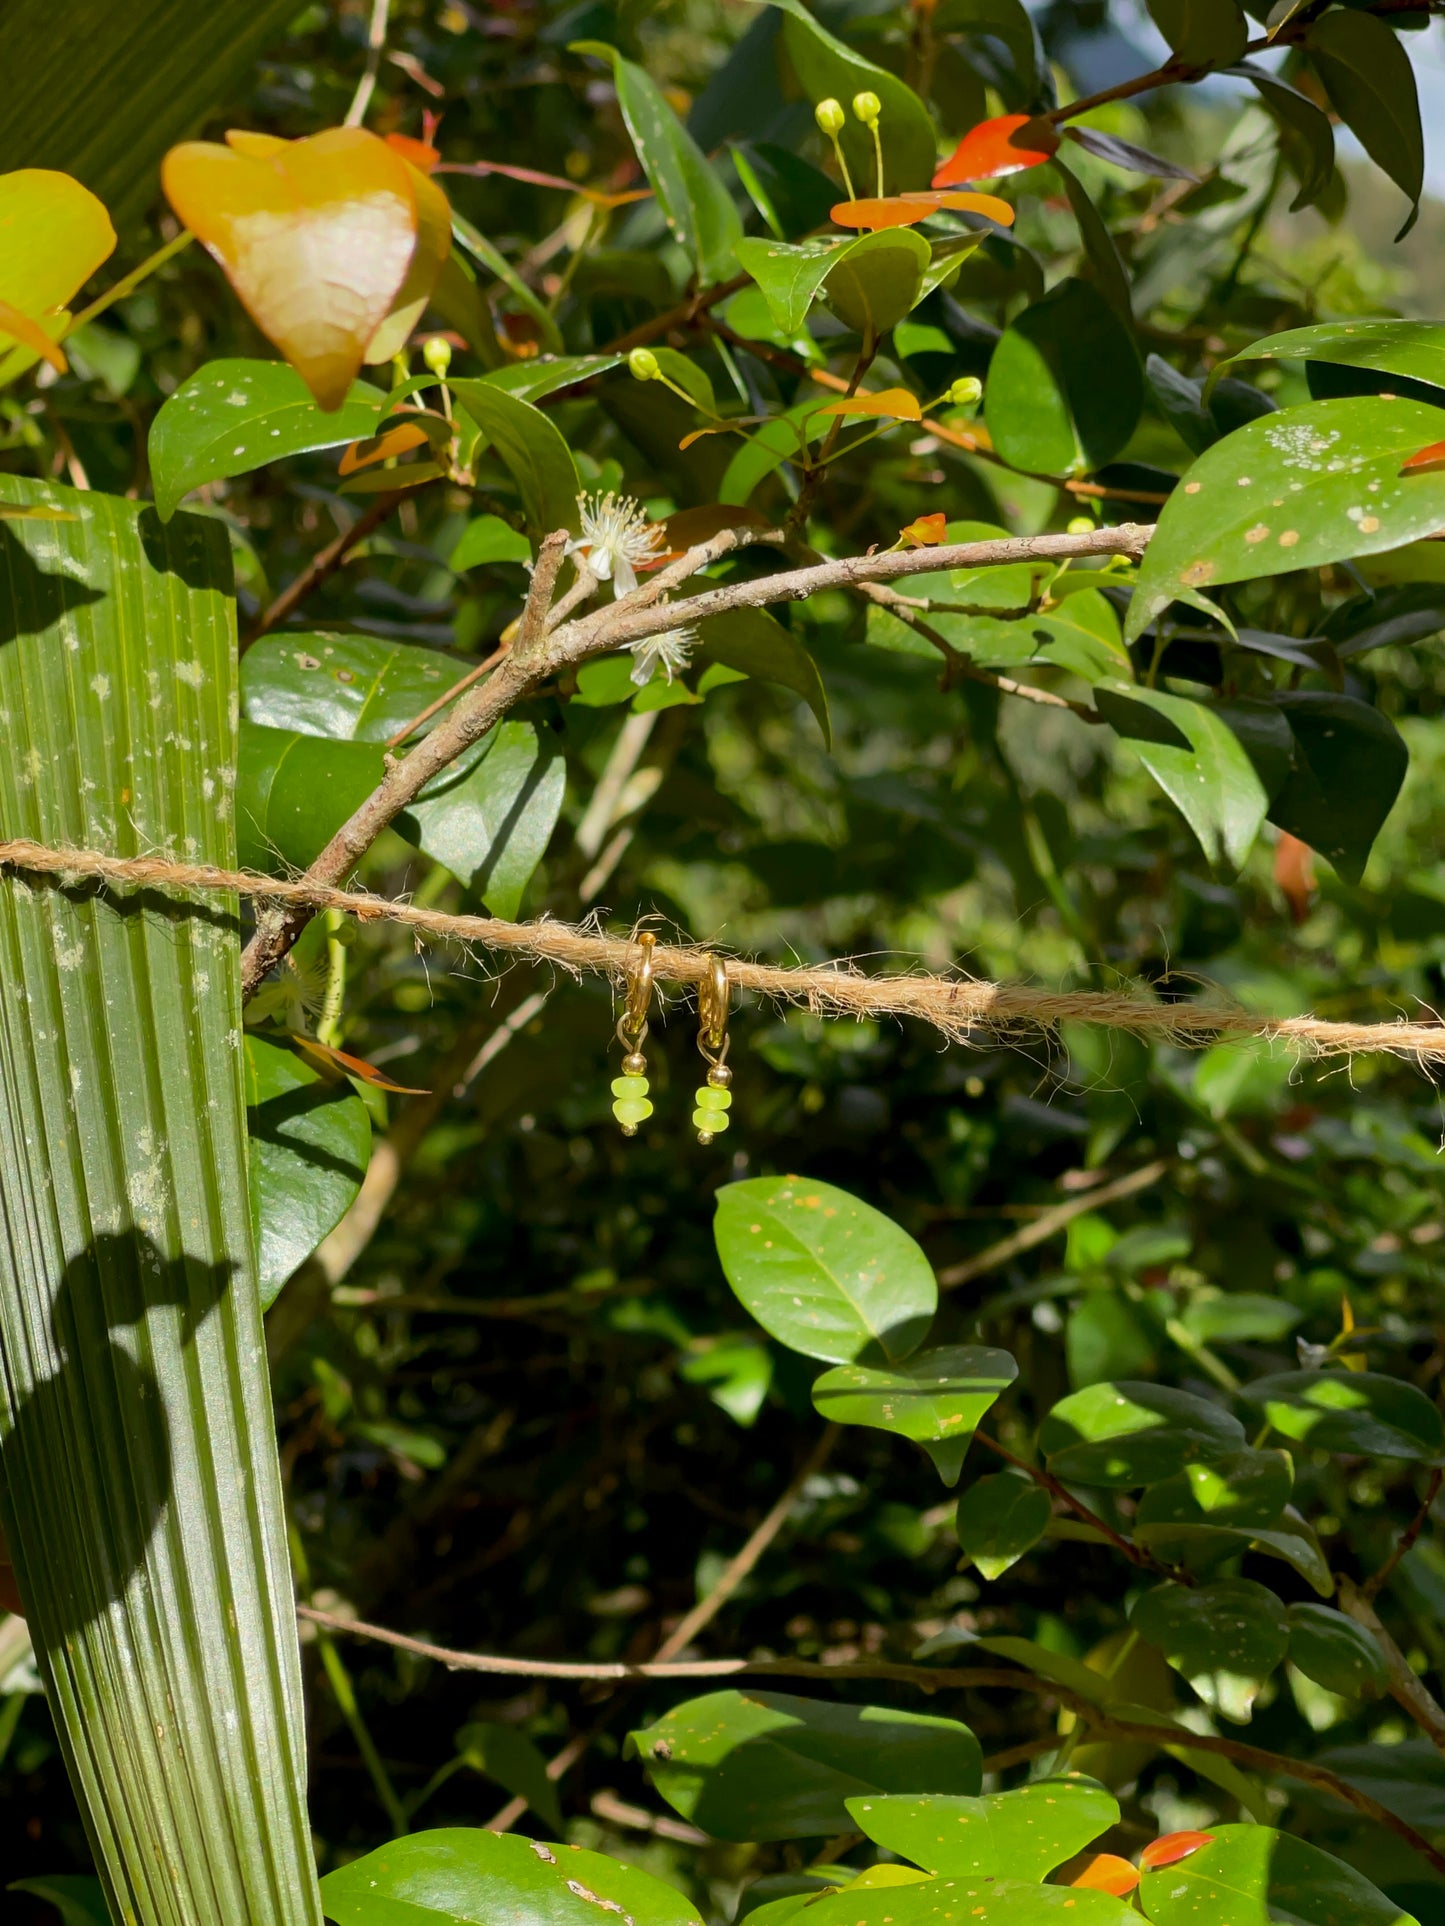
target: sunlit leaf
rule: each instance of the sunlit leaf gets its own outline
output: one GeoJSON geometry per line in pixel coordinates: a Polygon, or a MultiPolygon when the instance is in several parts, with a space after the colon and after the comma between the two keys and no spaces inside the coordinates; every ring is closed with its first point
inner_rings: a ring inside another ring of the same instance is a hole
{"type": "Polygon", "coordinates": [[[1132,1893],[1139,1883],[1140,1872],[1131,1862],[1114,1854],[1095,1854],[1066,1882],[1071,1888],[1098,1891],[1122,1897],[1132,1893]]]}
{"type": "Polygon", "coordinates": [[[1087,281],[1069,279],[1026,308],[1009,325],[993,354],[986,387],[985,418],[995,447],[1012,465],[1029,471],[1081,475],[1102,467],[1122,452],[1143,410],[1144,379],[1132,336],[1104,295],[1087,281]]]}
{"type": "Polygon", "coordinates": [[[1234,1722],[1248,1722],[1255,1699],[1268,1676],[1285,1660],[1289,1634],[1284,1609],[1273,1592],[1249,1579],[1222,1579],[1194,1587],[1169,1582],[1145,1593],[1131,1608],[1130,1626],[1163,1651],[1170,1665],[1189,1681],[1209,1707],[1234,1722]]]}
{"type": "Polygon", "coordinates": [[[1015,218],[1014,210],[1008,203],[989,195],[949,191],[908,192],[885,199],[861,199],[842,202],[830,208],[830,217],[836,225],[873,231],[912,225],[940,211],[973,212],[1004,226],[1011,226],[1015,218]]]}
{"type": "Polygon", "coordinates": [[[1180,1830],[1162,1836],[1146,1845],[1141,1854],[1141,1864],[1146,1871],[1158,1870],[1178,1863],[1212,1842],[1214,1834],[1195,1830],[1180,1830]]]}
{"type": "Polygon", "coordinates": [[[1194,1843],[1182,1857],[1153,1863],[1148,1855],[1169,1843],[1167,1837],[1144,1851],[1145,1874],[1138,1892],[1148,1918],[1158,1926],[1195,1926],[1218,1910],[1218,1894],[1228,1894],[1229,1926],[1268,1926],[1281,1919],[1316,1926],[1418,1926],[1413,1917],[1342,1860],[1303,1839],[1264,1825],[1224,1824],[1205,1834],[1170,1835],[1175,1840],[1191,1839],[1194,1843]]]}
{"type": "Polygon", "coordinates": [[[1025,114],[1012,114],[986,121],[969,130],[960,140],[951,155],[933,172],[932,187],[943,188],[959,183],[1007,176],[1048,162],[1057,150],[1058,136],[1050,124],[1025,114]]]}
{"type": "Polygon", "coordinates": [[[860,393],[823,406],[817,412],[822,417],[871,417],[890,420],[921,421],[922,412],[917,399],[910,391],[899,387],[867,393],[860,393]]]}
{"type": "Polygon", "coordinates": [[[514,479],[530,530],[536,538],[563,528],[575,532],[579,527],[578,498],[581,486],[571,449],[554,423],[529,401],[485,380],[463,380],[452,383],[453,392],[514,479]]]}
{"type": "Polygon", "coordinates": [[[1022,1881],[1040,1881],[1119,1820],[1119,1803],[1105,1787],[1085,1778],[1050,1777],[1016,1789],[973,1797],[873,1795],[850,1798],[847,1808],[855,1824],[871,1841],[939,1876],[976,1874],[1022,1881]]]}
{"type": "Polygon", "coordinates": [[[823,1374],[813,1385],[813,1406],[828,1420],[889,1431],[923,1445],[947,1485],[955,1485],[972,1435],[984,1415],[1017,1375],[1017,1364],[1007,1352],[975,1346],[953,1346],[921,1351],[888,1369],[856,1363],[843,1364],[823,1374]]]}
{"type": "Polygon", "coordinates": [[[1015,1564],[1044,1537],[1051,1515],[1051,1501],[1047,1492],[1031,1480],[1014,1472],[976,1478],[960,1497],[954,1523],[962,1551],[985,1579],[992,1582],[1015,1564]]]}

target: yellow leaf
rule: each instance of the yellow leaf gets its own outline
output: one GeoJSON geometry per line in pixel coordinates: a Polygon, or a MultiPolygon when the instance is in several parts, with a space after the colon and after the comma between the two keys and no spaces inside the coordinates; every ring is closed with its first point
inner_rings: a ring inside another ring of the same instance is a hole
{"type": "Polygon", "coordinates": [[[368,345],[365,359],[368,364],[384,364],[402,349],[420,318],[447,262],[452,247],[451,210],[445,195],[424,171],[412,165],[393,140],[390,144],[408,170],[417,212],[417,235],[410,268],[392,309],[368,345]]]}
{"type": "Polygon", "coordinates": [[[408,279],[421,226],[414,183],[423,177],[383,141],[361,128],[336,128],[299,140],[271,145],[271,137],[242,133],[228,135],[229,146],[191,141],[171,149],[162,164],[162,184],[174,210],[220,262],[248,313],[307,383],[322,410],[339,408],[377,331],[390,314],[408,279]]]}
{"type": "Polygon", "coordinates": [[[0,301],[11,313],[11,320],[0,320],[0,335],[21,341],[62,369],[65,364],[47,333],[43,348],[32,334],[12,325],[16,313],[34,323],[61,310],[112,252],[117,240],[105,207],[92,193],[65,173],[41,169],[24,169],[0,175],[0,301]]]}
{"type": "Polygon", "coordinates": [[[874,393],[863,393],[826,405],[816,412],[824,416],[864,416],[886,419],[913,421],[921,420],[921,409],[917,399],[911,392],[901,388],[892,388],[874,393]]]}

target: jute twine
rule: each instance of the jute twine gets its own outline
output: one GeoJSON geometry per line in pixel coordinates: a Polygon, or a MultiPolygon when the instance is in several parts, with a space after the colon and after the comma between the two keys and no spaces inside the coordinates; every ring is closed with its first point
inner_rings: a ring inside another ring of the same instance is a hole
{"type": "MultiPolygon", "coordinates": [[[[915,971],[867,975],[847,960],[787,969],[729,957],[727,967],[731,986],[825,1016],[917,1019],[956,1042],[1076,1021],[1199,1047],[1230,1038],[1286,1044],[1309,1056],[1385,1053],[1411,1058],[1423,1065],[1445,1059],[1445,1025],[1433,1022],[1350,1023],[1304,1016],[1270,1020],[1224,1004],[1155,1002],[1136,992],[1058,991],[915,971]]],[[[154,857],[120,858],[92,850],[52,848],[25,840],[0,841],[0,868],[54,876],[72,888],[90,879],[125,888],[247,897],[257,901],[338,910],[363,922],[390,921],[431,937],[557,965],[574,974],[598,971],[620,981],[637,959],[636,942],[548,920],[520,923],[484,916],[450,914],[363,892],[154,857]]],[[[699,946],[657,944],[653,954],[653,976],[659,981],[692,988],[704,978],[710,954],[699,946]]]]}

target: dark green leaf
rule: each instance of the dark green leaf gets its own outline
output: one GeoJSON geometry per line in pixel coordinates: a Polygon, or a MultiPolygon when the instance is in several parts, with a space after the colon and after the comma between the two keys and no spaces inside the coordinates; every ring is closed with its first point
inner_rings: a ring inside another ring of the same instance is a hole
{"type": "Polygon", "coordinates": [[[1207,1463],[1234,1453],[1246,1441],[1243,1427],[1231,1414],[1200,1397],[1162,1385],[1132,1382],[1116,1382],[1093,1385],[1056,1404],[1040,1428],[1039,1443],[1055,1476],[1088,1484],[1122,1488],[1151,1484],[1196,1462],[1207,1463]]]}
{"type": "Polygon", "coordinates": [[[242,359],[209,361],[169,396],[154,418],[147,443],[158,515],[168,522],[186,492],[203,484],[245,473],[284,457],[346,444],[376,433],[387,398],[381,390],[362,381],[354,384],[340,409],[323,414],[300,376],[285,363],[242,359]]]}
{"type": "Polygon", "coordinates": [[[1078,227],[1085,256],[1095,284],[1127,328],[1132,322],[1131,294],[1129,276],[1112,233],[1077,176],[1057,155],[1053,166],[1061,178],[1078,227]]]}
{"type": "Polygon", "coordinates": [[[737,1297],[770,1334],[804,1355],[841,1364],[859,1361],[895,1363],[918,1349],[937,1305],[937,1286],[932,1268],[915,1241],[887,1217],[846,1192],[809,1179],[757,1178],[724,1186],[717,1194],[715,1237],[724,1272],[737,1297]]]}
{"type": "Polygon", "coordinates": [[[729,279],[734,271],[734,252],[742,231],[741,221],[726,187],[654,81],[643,68],[624,58],[616,49],[596,41],[575,42],[571,51],[592,54],[612,64],[618,103],[639,160],[672,235],[687,252],[703,286],[729,279]]]}
{"type": "Polygon", "coordinates": [[[833,311],[848,327],[872,339],[883,335],[908,314],[921,296],[923,275],[930,263],[929,243],[910,229],[902,228],[866,235],[846,246],[823,280],[823,296],[833,311]]]}
{"type": "Polygon", "coordinates": [[[1289,360],[1320,361],[1345,367],[1368,369],[1445,388],[1445,326],[1430,322],[1393,320],[1360,320],[1318,323],[1267,336],[1240,353],[1216,365],[1210,385],[1233,367],[1257,360],[1289,360]]]}
{"type": "Polygon", "coordinates": [[[1395,32],[1386,22],[1366,12],[1335,9],[1312,21],[1304,41],[1332,105],[1358,138],[1368,154],[1412,202],[1412,211],[1397,239],[1408,232],[1418,214],[1424,182],[1425,148],[1414,69],[1395,32]]]}
{"type": "MultiPolygon", "coordinates": [[[[1445,1758],[1427,1739],[1406,1739],[1390,1744],[1372,1743],[1331,1747],[1315,1756],[1316,1762],[1378,1800],[1392,1814],[1429,1835],[1445,1829],[1445,1758]]],[[[1401,1915],[1400,1926],[1410,1926],[1401,1915]]]]}
{"type": "Polygon", "coordinates": [[[706,619],[700,626],[700,654],[753,678],[769,681],[800,695],[816,717],[827,748],[833,744],[826,692],[815,659],[790,631],[765,611],[743,608],[706,619]]]}
{"type": "Polygon", "coordinates": [[[1190,824],[1209,860],[1242,867],[1265,816],[1269,801],[1252,761],[1229,724],[1205,705],[1135,684],[1100,682],[1093,690],[1094,705],[1120,736],[1132,742],[1141,760],[1190,824]]]}
{"type": "Polygon", "coordinates": [[[1051,1502],[1047,1492],[1031,1480],[1012,1472],[978,1478],[960,1495],[956,1515],[956,1529],[961,1549],[985,1579],[991,1582],[1016,1563],[1042,1538],[1051,1517],[1051,1502]]]}
{"type": "MultiPolygon", "coordinates": [[[[506,288],[509,304],[534,323],[541,344],[550,355],[563,356],[565,343],[553,315],[498,247],[453,207],[452,212],[452,231],[457,244],[506,288]]],[[[481,337],[483,345],[474,340],[481,358],[489,361],[494,372],[506,374],[509,370],[504,350],[498,341],[489,314],[485,315],[485,334],[482,330],[484,316],[480,312],[473,323],[481,337]]],[[[458,260],[454,248],[452,261],[458,260]]]]}
{"type": "Polygon", "coordinates": [[[266,1307],[348,1209],[364,1178],[370,1153],[371,1129],[368,1111],[348,1082],[327,1080],[295,1053],[259,1035],[247,1034],[245,1041],[250,1196],[262,1306],[266,1307]]]}
{"type": "Polygon", "coordinates": [[[362,635],[274,631],[253,644],[242,659],[240,673],[242,716],[251,723],[346,741],[384,743],[466,674],[466,664],[437,650],[362,635]]]}
{"type": "Polygon", "coordinates": [[[1269,1926],[1283,1918],[1301,1926],[1418,1926],[1416,1921],[1343,1861],[1297,1837],[1258,1824],[1213,1825],[1211,1842],[1178,1863],[1144,1875],[1139,1892],[1147,1917],[1157,1926],[1198,1926],[1219,1912],[1221,1894],[1229,1912],[1229,1926],[1269,1926]]]}
{"type": "Polygon", "coordinates": [[[1227,66],[1239,58],[1248,40],[1248,26],[1238,0],[1147,0],[1148,10],[1176,57],[1192,66],[1207,67],[1227,66]]]}
{"type": "Polygon", "coordinates": [[[733,163],[744,188],[775,239],[792,242],[826,222],[831,208],[841,198],[840,186],[796,154],[770,142],[736,145],[732,151],[733,163]]]}
{"type": "Polygon", "coordinates": [[[685,1817],[720,1839],[761,1841],[836,1834],[851,1829],[847,1799],[880,1792],[978,1793],[982,1755],[971,1730],[956,1721],[873,1706],[842,1705],[770,1692],[719,1691],[685,1703],[629,1739],[662,1797],[685,1817]]]}
{"type": "Polygon", "coordinates": [[[1245,1579],[1222,1579],[1193,1588],[1168,1582],[1142,1595],[1130,1610],[1130,1626],[1163,1651],[1171,1666],[1186,1677],[1208,1706],[1235,1722],[1246,1723],[1262,1684],[1285,1658],[1289,1634],[1283,1605],[1266,1587],[1245,1579]]]}
{"type": "Polygon", "coordinates": [[[60,1916],[61,1926],[112,1926],[111,1915],[106,1904],[100,1881],[90,1875],[66,1875],[62,1874],[13,1882],[5,1890],[27,1893],[54,1906],[60,1916]]]}
{"type": "Polygon", "coordinates": [[[484,1721],[467,1724],[456,1735],[457,1752],[471,1769],[495,1781],[514,1796],[523,1799],[542,1822],[554,1832],[560,1833],[565,1827],[555,1783],[547,1777],[546,1762],[536,1745],[514,1726],[484,1721]]]}
{"type": "Polygon", "coordinates": [[[812,1395],[816,1410],[832,1422],[878,1428],[916,1441],[928,1450],[948,1486],[956,1482],[968,1444],[983,1415],[1017,1376],[1017,1364],[1007,1352],[979,1347],[959,1346],[918,1351],[905,1363],[888,1370],[857,1364],[841,1364],[815,1381],[812,1395]]]}
{"type": "Polygon", "coordinates": [[[515,480],[529,526],[536,537],[562,529],[576,533],[579,528],[578,498],[581,487],[572,453],[557,427],[533,404],[483,379],[453,381],[452,390],[515,480]]]}
{"type": "Polygon", "coordinates": [[[1149,354],[1146,364],[1146,376],[1151,396],[1160,411],[1193,453],[1201,454],[1219,438],[1219,431],[1203,398],[1203,384],[1181,373],[1157,354],[1149,354]]]}
{"type": "Polygon", "coordinates": [[[1103,1786],[1084,1778],[1046,1778],[1016,1789],[975,1798],[948,1797],[868,1796],[849,1799],[848,1809],[856,1825],[877,1844],[938,1876],[980,1874],[1020,1881],[1040,1881],[1119,1821],[1119,1803],[1103,1786]]]}
{"type": "Polygon", "coordinates": [[[1388,1689],[1389,1667],[1377,1640],[1364,1626],[1330,1606],[1309,1602],[1294,1604],[1288,1608],[1289,1661],[1304,1674],[1337,1695],[1348,1698],[1377,1698],[1388,1689]]]}
{"type": "Polygon", "coordinates": [[[600,1914],[630,1915],[644,1926],[698,1926],[696,1911],[684,1896],[640,1868],[589,1850],[492,1832],[480,1827],[441,1830],[405,1836],[328,1874],[321,1887],[326,1916],[337,1926],[495,1926],[502,1921],[525,1922],[525,1926],[596,1926],[600,1914]]]}
{"type": "Polygon", "coordinates": [[[1241,1394],[1252,1404],[1262,1408],[1275,1431],[1310,1450],[1438,1462],[1445,1451],[1445,1425],[1432,1401],[1408,1382],[1374,1373],[1332,1369],[1280,1373],[1248,1384],[1241,1394]]]}
{"type": "Polygon", "coordinates": [[[568,355],[558,354],[530,357],[480,377],[484,383],[524,400],[535,401],[602,375],[619,366],[625,357],[615,352],[589,355],[568,355]]]}
{"type": "Polygon", "coordinates": [[[1032,472],[1081,475],[1105,465],[1121,452],[1134,430],[1143,407],[1143,375],[1132,339],[1105,297],[1087,282],[1068,279],[1020,314],[1003,334],[990,363],[986,392],[986,422],[996,450],[1010,465],[1032,472]]]}
{"type": "Polygon", "coordinates": [[[1229,70],[1250,80],[1278,130],[1281,154],[1298,181],[1298,192],[1290,208],[1291,213],[1318,203],[1331,184],[1335,169],[1335,146],[1333,128],[1328,115],[1313,100],[1277,76],[1251,62],[1241,62],[1229,70]]]}
{"type": "Polygon", "coordinates": [[[1276,1342],[1287,1336],[1302,1319],[1303,1315],[1299,1308],[1285,1300],[1254,1293],[1222,1292],[1195,1297],[1180,1316],[1182,1327],[1202,1343],[1263,1341],[1276,1342]]]}
{"type": "Polygon", "coordinates": [[[851,113],[851,102],[858,91],[873,91],[881,102],[880,128],[887,193],[927,187],[935,165],[936,137],[926,106],[902,80],[869,61],[829,33],[800,0],[770,0],[784,13],[783,36],[790,62],[808,101],[813,104],[831,96],[837,98],[849,113],[840,138],[858,194],[872,194],[877,184],[872,136],[851,113]]]}
{"type": "Polygon", "coordinates": [[[1240,1529],[1272,1526],[1289,1501],[1293,1485],[1293,1466],[1288,1452],[1250,1449],[1224,1455],[1208,1463],[1195,1463],[1145,1491],[1136,1515],[1138,1525],[1173,1523],[1206,1524],[1240,1529]]]}
{"type": "Polygon", "coordinates": [[[1132,641],[1176,599],[1207,607],[1198,592],[1205,588],[1339,561],[1401,546],[1445,524],[1445,474],[1430,471],[1402,477],[1401,465],[1419,450],[1445,437],[1445,411],[1404,399],[1364,398],[1317,402],[1271,414],[1237,430],[1200,457],[1165,506],[1141,568],[1125,632],[1132,641]]]}
{"type": "Polygon", "coordinates": [[[1294,768],[1270,803],[1270,820],[1326,856],[1346,882],[1359,883],[1373,844],[1399,794],[1408,766],[1408,749],[1392,722],[1380,711],[1356,698],[1332,693],[1300,691],[1278,697],[1295,742],[1294,768]]]}
{"type": "Polygon", "coordinates": [[[940,34],[984,34],[1000,41],[1007,49],[1025,93],[1032,98],[1038,85],[1039,45],[1035,28],[1021,0],[941,0],[934,16],[934,31],[940,34]]]}

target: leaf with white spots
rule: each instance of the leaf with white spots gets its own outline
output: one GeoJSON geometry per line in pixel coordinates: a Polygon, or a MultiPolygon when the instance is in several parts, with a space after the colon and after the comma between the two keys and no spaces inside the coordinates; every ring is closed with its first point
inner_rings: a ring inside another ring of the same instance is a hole
{"type": "Polygon", "coordinates": [[[883,1214],[834,1186],[793,1177],[750,1179],[719,1190],[714,1233],[724,1272],[738,1299],[770,1334],[801,1354],[830,1362],[897,1364],[921,1344],[937,1305],[937,1282],[927,1258],[913,1239],[883,1214]]]}
{"type": "Polygon", "coordinates": [[[797,1918],[808,1926],[1138,1926],[1138,1915],[1121,1900],[1103,1892],[985,1875],[934,1878],[900,1887],[859,1890],[857,1883],[811,1903],[797,1918]]]}
{"type": "Polygon", "coordinates": [[[1252,362],[1296,359],[1376,372],[1431,384],[1445,390],[1445,325],[1417,320],[1358,320],[1318,323],[1267,336],[1215,366],[1206,385],[1206,393],[1231,369],[1252,362]]]}
{"type": "Polygon", "coordinates": [[[1177,599],[1198,605],[1203,590],[1297,569],[1310,568],[1399,547],[1445,526],[1445,471],[1401,475],[1404,463],[1422,448],[1445,437],[1445,410],[1402,398],[1368,396],[1318,402],[1260,417],[1227,437],[1198,458],[1164,508],[1142,565],[1125,632],[1132,642],[1177,599]]]}
{"type": "Polygon", "coordinates": [[[283,457],[344,445],[375,434],[386,399],[381,390],[364,382],[354,383],[340,408],[322,413],[302,378],[287,363],[250,359],[222,359],[208,362],[170,396],[156,415],[149,434],[148,449],[157,513],[167,522],[186,493],[206,483],[247,473],[283,457]]]}
{"type": "Polygon", "coordinates": [[[1187,1678],[1208,1706],[1234,1722],[1247,1723],[1261,1685],[1284,1660],[1290,1635],[1283,1605],[1267,1587],[1247,1579],[1224,1579],[1190,1588],[1170,1581],[1144,1594],[1131,1609],[1130,1622],[1135,1632],[1162,1650],[1171,1667],[1187,1678]]]}
{"type": "Polygon", "coordinates": [[[338,1926],[524,1926],[700,1926],[696,1908],[678,1891],[637,1866],[576,1846],[538,1841],[476,1827],[444,1829],[405,1836],[328,1874],[321,1884],[326,1917],[338,1926]]]}
{"type": "Polygon", "coordinates": [[[1224,1926],[1274,1926],[1285,1919],[1299,1926],[1418,1926],[1418,1921],[1342,1860],[1288,1833],[1253,1824],[1214,1825],[1209,1843],[1178,1863],[1145,1874],[1138,1892],[1146,1917],[1157,1926],[1224,1926]]]}
{"type": "Polygon", "coordinates": [[[972,1434],[988,1409],[1017,1376],[1017,1362],[1005,1351],[982,1347],[962,1346],[923,1350],[895,1369],[878,1369],[859,1364],[841,1364],[815,1381],[812,1394],[815,1408],[830,1421],[882,1429],[913,1440],[926,1449],[947,1485],[955,1484],[972,1434]]]}
{"type": "Polygon", "coordinates": [[[872,1841],[936,1875],[984,1874],[1016,1880],[1040,1880],[1093,1842],[1120,1818],[1117,1800],[1102,1785],[1083,1777],[1043,1779],[1014,1790],[977,1797],[874,1796],[851,1799],[847,1806],[855,1825],[872,1841]]]}

